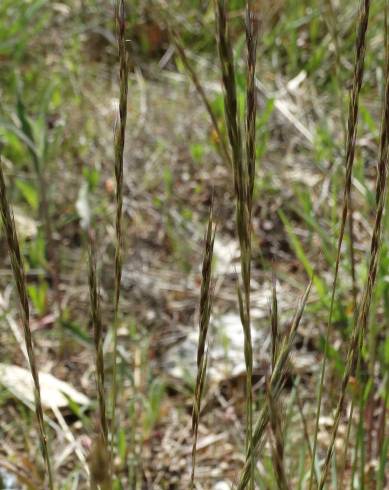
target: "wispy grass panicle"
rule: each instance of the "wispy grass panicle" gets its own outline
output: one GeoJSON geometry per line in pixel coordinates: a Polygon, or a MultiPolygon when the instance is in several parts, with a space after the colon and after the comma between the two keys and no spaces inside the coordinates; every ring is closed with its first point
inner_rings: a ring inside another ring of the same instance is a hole
{"type": "Polygon", "coordinates": [[[370,6],[370,0],[361,0],[356,38],[354,69],[352,90],[350,96],[348,114],[347,135],[345,159],[345,169],[346,173],[345,178],[342,211],[337,247],[337,251],[329,312],[326,330],[324,355],[321,368],[318,397],[315,422],[315,430],[313,444],[313,457],[311,465],[309,488],[311,490],[313,483],[319,423],[324,385],[327,358],[331,332],[332,330],[332,322],[339,269],[341,257],[341,252],[351,200],[352,178],[358,125],[359,97],[363,81],[365,53],[366,49],[366,35],[368,26],[370,6]]]}
{"type": "MultiPolygon", "coordinates": [[[[283,387],[287,371],[290,351],[293,345],[294,339],[306,305],[312,285],[311,281],[302,297],[299,301],[296,311],[292,320],[288,335],[283,340],[279,347],[279,351],[277,359],[268,384],[270,390],[274,401],[278,400],[283,387]]],[[[246,459],[245,465],[241,473],[238,485],[236,490],[241,490],[245,489],[250,479],[251,467],[251,451],[256,452],[260,446],[261,442],[270,419],[269,408],[268,403],[265,403],[261,410],[254,428],[250,453],[246,459]]]]}
{"type": "Polygon", "coordinates": [[[211,312],[213,295],[211,282],[212,276],[212,268],[213,252],[216,229],[213,223],[213,208],[211,203],[211,208],[205,240],[205,248],[202,269],[202,276],[200,296],[199,329],[199,336],[197,352],[197,373],[194,397],[192,417],[193,444],[192,451],[191,489],[194,485],[196,461],[196,452],[201,405],[201,403],[206,376],[208,357],[207,346],[207,337],[211,312]]]}
{"type": "Polygon", "coordinates": [[[288,485],[285,471],[284,450],[284,442],[282,418],[281,413],[281,409],[279,401],[274,400],[271,389],[268,386],[267,391],[267,395],[269,410],[270,425],[273,436],[272,458],[273,466],[277,483],[277,488],[280,490],[288,490],[288,485]]]}
{"type": "Polygon", "coordinates": [[[93,327],[93,333],[95,353],[95,360],[96,382],[99,407],[99,419],[102,441],[107,447],[108,443],[108,427],[106,413],[105,380],[104,358],[103,349],[103,329],[101,313],[99,287],[97,277],[95,252],[93,241],[91,237],[89,249],[89,287],[91,307],[91,315],[93,327]]]}
{"type": "Polygon", "coordinates": [[[333,452],[338,429],[346,398],[346,392],[350,377],[354,374],[361,355],[369,316],[372,297],[376,281],[382,238],[382,233],[387,195],[388,159],[389,141],[389,75],[388,60],[386,60],[385,75],[385,85],[381,126],[377,174],[376,195],[376,211],[374,225],[371,240],[367,279],[363,292],[358,311],[358,316],[354,325],[351,339],[348,351],[346,365],[341,384],[341,391],[334,417],[334,421],[331,438],[324,462],[319,485],[319,489],[323,488],[325,484],[329,469],[333,452]]]}
{"type": "Polygon", "coordinates": [[[120,89],[119,100],[119,117],[115,129],[114,145],[115,163],[116,195],[116,219],[115,223],[116,235],[115,262],[114,322],[113,333],[113,370],[112,393],[112,412],[111,435],[111,452],[113,449],[113,442],[115,433],[116,415],[117,383],[117,338],[118,316],[121,284],[122,268],[122,218],[123,196],[123,165],[127,111],[128,87],[128,58],[126,46],[126,25],[125,0],[116,0],[115,9],[115,16],[118,48],[119,64],[120,89]]]}
{"type": "Polygon", "coordinates": [[[54,490],[54,482],[45,425],[42,405],[38,370],[34,351],[33,340],[30,325],[30,320],[29,305],[26,280],[23,261],[21,253],[12,210],[8,200],[5,183],[1,158],[0,156],[0,205],[5,237],[6,237],[14,277],[17,289],[20,306],[20,313],[21,317],[25,343],[29,364],[34,386],[35,410],[38,423],[38,430],[43,458],[45,462],[47,473],[48,483],[50,490],[54,490]]]}

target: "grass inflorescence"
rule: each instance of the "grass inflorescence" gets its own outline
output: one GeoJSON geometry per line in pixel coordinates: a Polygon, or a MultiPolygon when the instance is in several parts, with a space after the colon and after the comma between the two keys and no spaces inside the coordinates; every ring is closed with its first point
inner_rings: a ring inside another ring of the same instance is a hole
{"type": "MultiPolygon", "coordinates": [[[[327,0],[321,2],[167,2],[166,0],[134,1],[128,13],[125,0],[114,0],[119,71],[118,114],[114,131],[114,163],[109,170],[100,162],[108,161],[104,133],[84,124],[80,142],[92,135],[98,142],[95,164],[83,166],[78,198],[75,192],[68,203],[60,198],[63,183],[56,181],[56,168],[42,167],[63,152],[63,167],[83,159],[87,151],[75,144],[69,152],[57,137],[56,112],[62,119],[73,122],[66,109],[62,117],[61,99],[68,95],[53,79],[53,91],[37,82],[33,94],[5,92],[0,109],[0,138],[7,140],[4,161],[12,169],[15,186],[8,190],[13,202],[15,196],[23,204],[13,211],[6,190],[3,168],[0,161],[0,207],[21,316],[45,472],[34,471],[31,488],[89,488],[92,490],[188,485],[191,488],[208,488],[218,481],[235,481],[235,488],[384,489],[388,484],[389,317],[389,248],[385,242],[389,224],[386,206],[389,156],[389,49],[388,49],[388,0],[358,0],[349,4],[327,0]],[[193,309],[193,290],[198,287],[189,245],[198,232],[200,217],[207,212],[204,197],[209,183],[215,188],[222,222],[217,241],[212,202],[203,244],[194,393],[190,412],[188,406],[187,373],[174,368],[187,360],[175,354],[178,325],[189,325],[193,309]],[[95,405],[78,407],[74,400],[64,400],[66,419],[53,404],[58,444],[64,436],[71,442],[64,455],[49,451],[43,404],[46,402],[46,384],[38,371],[51,369],[72,384],[72,364],[86,365],[92,356],[72,352],[73,341],[93,346],[93,369],[86,369],[80,385],[96,397],[95,405]],[[221,364],[212,366],[224,377],[216,390],[205,390],[209,367],[211,313],[236,318],[231,311],[236,301],[244,357],[244,396],[236,390],[235,359],[230,360],[230,331],[220,330],[224,350],[221,364]],[[148,265],[133,269],[124,295],[125,163],[129,74],[134,69],[133,111],[130,114],[133,160],[145,165],[131,165],[131,179],[137,187],[128,210],[131,232],[142,236],[132,241],[133,257],[147,257],[148,265]],[[96,264],[95,244],[90,233],[88,277],[82,272],[74,281],[63,242],[71,243],[76,260],[82,254],[75,229],[85,216],[99,212],[99,226],[110,226],[109,216],[113,216],[114,239],[108,233],[99,245],[101,264],[96,264]],[[70,355],[64,370],[55,363],[50,346],[56,340],[55,317],[50,310],[56,300],[64,333],[71,332],[72,338],[62,337],[63,355],[70,355]],[[34,354],[33,328],[49,332],[45,338],[47,364],[40,366],[34,354]],[[112,327],[105,338],[101,299],[112,295],[112,327]],[[302,270],[313,278],[297,305],[291,305],[292,290],[301,288],[302,270]],[[270,315],[263,315],[263,297],[273,268],[270,315]],[[31,211],[32,230],[16,232],[13,213],[18,221],[31,211]],[[182,93],[181,67],[195,88],[194,100],[182,93]],[[89,283],[89,315],[83,310],[87,294],[77,296],[81,282],[89,283]],[[85,464],[84,449],[88,452],[88,464],[73,472],[73,453],[85,464]],[[379,121],[376,92],[382,91],[381,128],[379,121]],[[377,168],[370,164],[374,146],[378,142],[377,168]],[[30,159],[36,173],[17,160],[30,159]],[[343,87],[351,87],[346,108],[343,87]],[[307,329],[299,328],[304,314],[308,319],[307,329]],[[239,274],[229,274],[239,258],[239,274]],[[295,344],[301,358],[290,359],[295,344]],[[109,262],[112,274],[99,275],[109,262]],[[284,311],[292,311],[289,322],[284,321],[284,311]],[[381,19],[385,15],[385,32],[380,31],[381,19]],[[224,461],[214,470],[216,456],[224,461]],[[91,421],[96,407],[96,429],[91,421]],[[131,43],[131,64],[126,44],[131,43]]],[[[32,86],[31,60],[20,66],[27,36],[18,36],[16,23],[0,29],[0,60],[12,67],[13,26],[18,54],[15,79],[19,86],[32,86]]],[[[7,1],[0,7],[0,18],[32,17],[49,1],[31,0],[25,10],[22,0],[7,1]]],[[[5,451],[14,458],[15,465],[0,458],[0,488],[5,467],[18,477],[21,433],[6,421],[5,437],[16,444],[5,451]]],[[[112,57],[112,38],[101,18],[85,33],[85,48],[92,50],[89,39],[99,39],[107,58],[112,57]]],[[[9,323],[19,344],[24,344],[7,302],[8,272],[2,272],[5,294],[0,296],[1,319],[9,323]]],[[[81,95],[91,86],[83,64],[77,75],[81,95]]],[[[7,404],[12,387],[5,386],[5,416],[14,413],[14,404],[7,404]]],[[[33,446],[26,437],[27,462],[33,446]]],[[[111,74],[112,62],[107,62],[105,74],[111,74]]],[[[33,35],[38,51],[42,40],[33,35]]]]}
{"type": "Polygon", "coordinates": [[[119,96],[119,117],[115,129],[115,139],[114,143],[115,157],[116,199],[116,220],[115,224],[116,234],[115,257],[115,275],[114,298],[113,359],[112,404],[111,441],[111,451],[113,451],[115,433],[117,392],[117,333],[122,269],[122,250],[123,242],[122,219],[123,197],[123,165],[125,141],[125,135],[127,116],[128,82],[128,57],[126,45],[126,21],[125,4],[124,0],[117,0],[115,6],[115,15],[117,35],[119,62],[120,93],[119,96]]]}
{"type": "Polygon", "coordinates": [[[197,353],[197,374],[195,388],[192,417],[192,428],[193,436],[192,459],[191,488],[194,488],[196,460],[196,450],[202,398],[206,376],[208,357],[207,338],[210,319],[212,306],[213,293],[211,281],[212,277],[212,267],[213,251],[216,229],[213,223],[212,204],[205,238],[204,255],[202,269],[202,276],[200,296],[199,329],[199,335],[197,353]]]}
{"type": "Polygon", "coordinates": [[[2,162],[0,156],[0,205],[4,231],[7,242],[14,277],[17,289],[20,306],[20,311],[26,349],[31,373],[34,385],[35,410],[38,423],[38,430],[40,438],[41,448],[47,471],[48,482],[50,490],[54,490],[54,482],[44,419],[38,370],[34,349],[33,340],[30,325],[30,316],[26,277],[25,278],[24,266],[17,234],[12,210],[8,200],[2,162]]]}
{"type": "MultiPolygon", "coordinates": [[[[232,156],[233,182],[235,194],[236,210],[236,225],[240,248],[241,266],[241,284],[238,280],[238,297],[241,320],[244,332],[244,350],[246,370],[246,451],[249,455],[252,442],[253,420],[252,378],[253,370],[253,358],[250,313],[251,265],[251,213],[255,174],[255,138],[256,116],[255,81],[256,49],[257,43],[258,27],[253,8],[249,1],[247,5],[246,24],[247,68],[246,125],[246,161],[244,158],[240,118],[237,100],[236,81],[233,50],[229,32],[226,4],[223,0],[214,0],[217,31],[217,39],[224,93],[224,104],[226,119],[226,123],[232,156]]],[[[250,487],[254,486],[254,454],[251,453],[250,487]]]]}
{"type": "Polygon", "coordinates": [[[331,440],[328,447],[321,475],[319,486],[320,490],[324,487],[328,473],[339,425],[345,402],[347,387],[351,376],[355,375],[356,369],[361,356],[367,327],[373,293],[376,281],[381,246],[382,238],[382,232],[387,195],[387,186],[389,131],[389,70],[388,63],[386,60],[385,73],[385,84],[383,104],[377,171],[378,171],[376,190],[376,208],[375,219],[371,239],[370,251],[367,278],[359,305],[357,318],[354,324],[350,344],[348,349],[346,365],[342,378],[340,394],[335,412],[331,440]]]}
{"type": "Polygon", "coordinates": [[[370,6],[370,0],[361,0],[359,21],[357,29],[353,82],[349,104],[349,112],[347,128],[347,135],[345,161],[345,177],[343,203],[340,227],[338,237],[337,250],[334,275],[331,294],[331,298],[325,340],[324,355],[320,374],[319,389],[315,419],[315,430],[313,442],[313,457],[311,465],[309,488],[312,489],[315,467],[315,462],[319,424],[321,409],[325,375],[328,352],[332,327],[332,321],[335,303],[335,297],[338,279],[342,247],[348,215],[350,210],[350,204],[352,184],[352,179],[358,124],[359,96],[363,80],[366,45],[366,36],[368,25],[370,6]]]}
{"type": "MultiPolygon", "coordinates": [[[[311,289],[312,281],[311,281],[301,299],[300,299],[291,323],[288,334],[284,338],[279,347],[279,351],[277,356],[277,360],[268,383],[268,389],[271,393],[272,399],[276,403],[283,389],[285,378],[288,368],[289,355],[300,323],[302,318],[309,295],[311,289]]],[[[269,404],[265,403],[257,417],[257,421],[254,427],[252,441],[252,445],[244,467],[240,475],[239,482],[237,486],[237,490],[243,490],[247,485],[250,479],[251,467],[251,452],[256,453],[261,443],[265,433],[266,428],[270,420],[270,415],[269,404]]]]}
{"type": "Polygon", "coordinates": [[[96,382],[99,407],[99,418],[100,432],[102,440],[108,449],[108,426],[106,414],[105,379],[103,344],[103,328],[101,312],[99,287],[97,277],[95,252],[93,242],[91,238],[89,252],[89,287],[91,307],[91,314],[93,329],[93,334],[95,353],[95,360],[96,382]]]}

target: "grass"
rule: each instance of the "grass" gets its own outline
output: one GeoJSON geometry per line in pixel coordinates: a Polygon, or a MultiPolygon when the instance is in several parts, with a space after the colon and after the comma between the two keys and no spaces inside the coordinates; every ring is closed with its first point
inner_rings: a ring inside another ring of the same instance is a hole
{"type": "Polygon", "coordinates": [[[109,486],[111,475],[111,471],[107,456],[109,454],[108,423],[106,413],[105,374],[103,343],[103,329],[99,294],[100,294],[97,278],[95,253],[92,238],[90,239],[89,262],[89,285],[94,344],[95,350],[95,362],[96,382],[99,410],[99,428],[96,443],[96,456],[92,458],[91,469],[97,467],[99,472],[91,471],[91,477],[96,483],[103,482],[104,486],[109,486]],[[97,454],[103,455],[99,457],[97,454]]]}
{"type": "Polygon", "coordinates": [[[348,351],[346,368],[342,380],[341,391],[334,418],[334,423],[331,441],[328,448],[319,485],[320,490],[324,487],[326,480],[333,451],[340,418],[345,399],[347,386],[351,375],[355,375],[358,362],[361,356],[366,333],[373,292],[376,281],[379,257],[381,247],[383,218],[385,209],[387,194],[388,139],[389,117],[389,65],[387,61],[386,65],[385,82],[385,87],[382,113],[383,113],[379,148],[378,167],[378,173],[376,191],[376,198],[377,206],[374,227],[372,232],[368,272],[367,278],[361,300],[358,316],[353,329],[350,345],[348,351]]]}
{"type": "MultiPolygon", "coordinates": [[[[0,392],[5,457],[0,458],[0,482],[3,468],[26,482],[19,460],[31,467],[31,488],[95,489],[148,488],[213,488],[216,483],[238,489],[337,488],[386,488],[388,481],[388,447],[389,347],[387,320],[389,314],[387,189],[389,102],[388,45],[384,2],[291,2],[275,2],[265,11],[252,2],[216,0],[208,5],[174,1],[137,2],[129,9],[124,0],[117,0],[113,12],[97,0],[73,12],[40,0],[24,5],[5,1],[0,14],[11,21],[0,23],[0,58],[8,69],[1,73],[0,137],[5,142],[0,173],[0,195],[4,242],[9,250],[34,390],[39,439],[31,438],[28,410],[5,389],[0,392]],[[70,399],[57,428],[53,414],[43,407],[38,367],[86,391],[93,401],[89,407],[79,407],[70,399]],[[220,331],[234,314],[240,322],[243,373],[231,374],[239,361],[232,332],[220,341],[220,331]],[[90,477],[62,440],[69,429],[79,453],[87,452],[90,477]],[[177,361],[177,345],[186,349],[193,323],[198,334],[196,346],[177,361]],[[46,469],[41,475],[34,451],[40,445],[46,469]],[[39,74],[47,70],[53,80],[53,89],[44,85],[39,74]],[[59,60],[48,47],[47,39],[56,39],[59,60]],[[85,251],[85,227],[93,239],[85,251]],[[54,304],[61,318],[52,318],[54,304]],[[347,107],[344,87],[350,88],[347,107]],[[205,240],[200,239],[207,220],[205,240]]],[[[7,263],[1,272],[1,321],[12,326],[14,314],[7,263]]],[[[5,327],[0,333],[0,349],[6,363],[15,363],[12,337],[5,327]]]]}
{"type": "MultiPolygon", "coordinates": [[[[345,167],[346,171],[344,187],[343,203],[341,220],[337,246],[337,251],[329,314],[325,342],[325,349],[320,376],[319,392],[316,413],[315,432],[313,444],[313,453],[310,476],[309,488],[312,488],[314,475],[318,433],[327,358],[332,328],[332,322],[339,268],[341,257],[341,252],[345,231],[347,219],[350,211],[350,217],[352,214],[352,210],[350,210],[353,168],[356,144],[358,122],[359,100],[359,96],[363,80],[365,51],[366,49],[366,35],[369,17],[370,1],[361,2],[358,28],[357,30],[354,67],[353,85],[350,97],[345,160],[345,167]]],[[[354,270],[353,264],[354,260],[352,258],[352,270],[354,270]]],[[[350,233],[350,242],[352,243],[352,236],[350,233]]],[[[354,283],[353,278],[353,290],[355,290],[354,283]]]]}
{"type": "Polygon", "coordinates": [[[125,140],[125,135],[127,115],[128,79],[128,56],[126,48],[126,39],[125,4],[123,0],[118,0],[115,5],[115,16],[117,35],[119,62],[120,93],[119,98],[119,118],[115,130],[115,168],[116,190],[116,219],[115,223],[116,233],[115,260],[114,312],[113,345],[113,369],[112,392],[112,410],[111,433],[111,462],[113,455],[116,426],[117,381],[117,335],[122,269],[122,249],[123,245],[122,228],[123,186],[123,164],[125,140]]]}
{"type": "Polygon", "coordinates": [[[30,318],[29,305],[24,267],[13,215],[8,199],[7,194],[3,171],[3,165],[0,158],[0,201],[2,221],[7,242],[12,269],[17,289],[25,343],[30,369],[34,385],[35,410],[42,453],[45,462],[47,473],[48,483],[50,490],[54,489],[54,482],[51,462],[42,406],[39,377],[37,364],[35,356],[30,324],[30,318]]]}
{"type": "Polygon", "coordinates": [[[200,297],[200,306],[199,337],[197,351],[197,371],[195,391],[193,406],[192,421],[193,442],[192,453],[192,461],[191,488],[194,488],[195,480],[196,453],[201,407],[201,400],[203,395],[208,359],[208,355],[207,338],[212,306],[212,286],[211,282],[212,276],[212,266],[213,252],[216,229],[213,224],[212,217],[212,207],[211,207],[209,220],[205,240],[205,249],[202,270],[202,277],[200,297]]]}
{"type": "MultiPolygon", "coordinates": [[[[232,154],[233,182],[235,192],[236,208],[236,226],[240,247],[242,287],[238,282],[239,307],[244,336],[244,351],[246,367],[246,451],[248,455],[252,446],[253,419],[252,408],[253,404],[252,391],[253,359],[250,313],[251,247],[251,213],[255,171],[255,130],[256,116],[254,79],[255,75],[256,49],[257,35],[256,23],[252,6],[247,5],[246,35],[248,56],[247,91],[246,144],[246,151],[247,163],[243,157],[242,138],[240,126],[240,116],[238,111],[233,51],[228,27],[226,6],[224,1],[215,1],[215,15],[217,27],[217,37],[223,84],[225,93],[224,104],[228,134],[232,154]]],[[[250,488],[254,488],[254,469],[255,465],[254,456],[252,451],[251,461],[250,488]]]]}

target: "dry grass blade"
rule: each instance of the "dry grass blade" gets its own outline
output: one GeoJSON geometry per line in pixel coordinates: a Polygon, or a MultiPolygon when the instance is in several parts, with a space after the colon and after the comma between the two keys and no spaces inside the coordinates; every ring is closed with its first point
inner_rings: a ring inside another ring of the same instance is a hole
{"type": "MultiPolygon", "coordinates": [[[[283,387],[286,371],[288,367],[289,354],[293,344],[295,336],[305,308],[312,285],[312,280],[308,286],[303,296],[300,300],[291,324],[289,335],[285,338],[280,346],[279,352],[276,363],[269,382],[269,389],[272,394],[273,400],[277,401],[279,397],[283,387]]],[[[269,405],[265,404],[260,412],[253,432],[252,443],[249,456],[246,458],[246,462],[240,476],[239,482],[237,486],[237,490],[241,490],[245,489],[250,479],[251,463],[251,451],[257,452],[270,419],[269,409],[269,405]]]]}
{"type": "Polygon", "coordinates": [[[223,156],[230,166],[232,166],[231,156],[228,150],[224,137],[221,132],[217,119],[210,102],[198,77],[197,74],[187,56],[179,34],[175,29],[169,26],[170,33],[177,52],[185,68],[209,115],[220,146],[221,151],[223,156]]]}
{"type": "Polygon", "coordinates": [[[197,374],[193,407],[192,420],[193,441],[192,456],[191,488],[194,488],[194,483],[196,460],[196,450],[201,406],[201,402],[206,375],[208,356],[206,349],[207,337],[212,305],[212,289],[211,284],[213,251],[216,229],[213,223],[212,204],[210,213],[207,231],[205,239],[205,251],[203,260],[200,299],[199,336],[197,354],[197,374]]]}
{"type": "Polygon", "coordinates": [[[123,195],[123,160],[125,141],[125,134],[127,115],[128,81],[128,62],[125,33],[126,33],[125,10],[124,0],[117,0],[115,7],[115,15],[117,34],[119,61],[120,90],[119,103],[119,120],[115,129],[115,140],[114,144],[115,154],[116,201],[116,225],[115,276],[114,324],[113,335],[113,371],[112,394],[112,413],[111,436],[111,453],[113,450],[113,443],[115,431],[116,415],[117,381],[117,327],[120,293],[122,269],[122,217],[123,195]]]}
{"type": "Polygon", "coordinates": [[[274,441],[272,451],[272,458],[277,484],[277,488],[280,490],[287,490],[288,486],[284,464],[284,441],[282,425],[282,418],[281,416],[279,402],[274,399],[271,390],[268,386],[267,393],[269,411],[270,425],[274,441]]]}
{"type": "Polygon", "coordinates": [[[107,447],[108,439],[108,427],[106,415],[105,385],[104,381],[105,375],[104,366],[103,343],[103,333],[101,313],[99,291],[97,279],[95,254],[92,240],[91,239],[89,253],[89,285],[91,308],[91,313],[93,328],[94,345],[95,349],[96,379],[97,391],[98,395],[100,427],[103,442],[107,447]]]}
{"type": "Polygon", "coordinates": [[[13,273],[17,288],[20,305],[20,311],[24,335],[30,370],[33,378],[34,388],[35,408],[43,457],[46,465],[47,470],[48,482],[50,490],[54,490],[54,484],[47,439],[42,406],[41,399],[39,378],[34,351],[33,342],[30,326],[29,313],[29,306],[26,281],[23,262],[16,230],[12,211],[7,197],[6,188],[3,172],[2,163],[0,157],[0,203],[2,219],[10,256],[13,273]]]}
{"type": "Polygon", "coordinates": [[[377,206],[375,219],[371,241],[368,271],[368,275],[361,300],[358,317],[354,325],[352,336],[348,352],[346,365],[341,385],[341,392],[335,412],[334,421],[331,439],[326,455],[319,485],[319,489],[323,488],[326,480],[333,452],[341,415],[344,407],[347,386],[351,375],[353,375],[359,360],[361,351],[363,347],[364,338],[367,326],[373,292],[376,280],[382,237],[382,232],[387,194],[388,151],[389,113],[389,72],[388,63],[386,63],[385,84],[385,88],[383,106],[383,114],[381,126],[380,143],[378,163],[378,173],[376,189],[377,206]]]}
{"type": "Polygon", "coordinates": [[[313,445],[313,457],[311,465],[309,489],[312,489],[317,445],[317,440],[325,375],[329,344],[332,327],[332,320],[341,255],[341,251],[351,200],[352,176],[356,143],[358,122],[359,100],[359,96],[363,80],[365,52],[366,48],[366,34],[368,25],[370,6],[370,0],[361,0],[359,20],[357,31],[353,83],[349,104],[349,112],[347,130],[347,137],[345,161],[346,171],[343,200],[343,206],[337,248],[337,252],[334,276],[331,295],[331,300],[326,332],[324,356],[321,369],[318,399],[316,411],[315,430],[313,445]]]}

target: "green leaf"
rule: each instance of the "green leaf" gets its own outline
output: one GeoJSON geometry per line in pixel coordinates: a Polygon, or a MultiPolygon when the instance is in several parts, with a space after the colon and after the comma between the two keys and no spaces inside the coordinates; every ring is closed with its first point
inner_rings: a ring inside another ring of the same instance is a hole
{"type": "Polygon", "coordinates": [[[37,211],[39,206],[39,200],[38,193],[35,187],[31,184],[26,181],[18,179],[17,181],[16,179],[16,186],[19,190],[24,198],[34,211],[37,211]]]}
{"type": "Polygon", "coordinates": [[[44,281],[36,284],[29,285],[27,288],[32,302],[35,309],[39,315],[43,315],[45,313],[47,304],[47,296],[48,284],[44,281]]]}
{"type": "Polygon", "coordinates": [[[204,149],[202,144],[200,143],[194,143],[190,145],[189,149],[194,162],[199,163],[201,163],[204,153],[204,149]]]}
{"type": "Polygon", "coordinates": [[[81,343],[86,345],[89,346],[93,344],[92,338],[90,336],[77,322],[68,320],[62,320],[61,322],[61,326],[67,331],[77,340],[81,343]]]}

